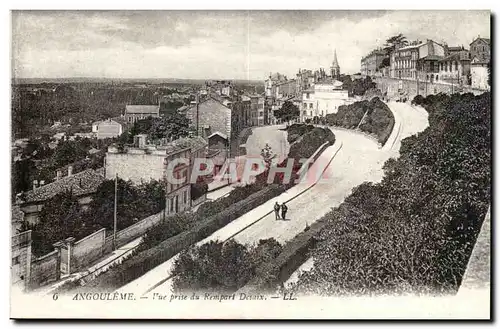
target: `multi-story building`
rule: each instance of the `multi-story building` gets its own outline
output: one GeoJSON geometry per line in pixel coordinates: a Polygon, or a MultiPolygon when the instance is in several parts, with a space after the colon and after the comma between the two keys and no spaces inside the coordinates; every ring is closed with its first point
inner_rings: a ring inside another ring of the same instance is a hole
{"type": "Polygon", "coordinates": [[[133,123],[139,120],[145,119],[149,117],[160,117],[159,113],[160,109],[159,105],[126,105],[125,114],[124,116],[127,123],[133,123]]]}
{"type": "Polygon", "coordinates": [[[391,70],[391,77],[395,78],[404,79],[417,79],[417,62],[419,58],[419,51],[418,49],[421,44],[419,45],[413,45],[399,48],[394,50],[391,54],[390,64],[391,70]]]}
{"type": "Polygon", "coordinates": [[[341,105],[349,104],[351,101],[348,96],[348,92],[349,91],[342,89],[342,82],[335,80],[330,83],[315,84],[313,89],[306,90],[303,92],[302,103],[300,110],[300,121],[304,122],[308,119],[312,119],[315,117],[323,117],[331,113],[336,113],[341,105]]]}
{"type": "Polygon", "coordinates": [[[33,189],[22,193],[17,198],[16,203],[24,214],[24,220],[32,224],[38,223],[38,216],[46,201],[60,193],[66,192],[70,192],[77,197],[79,202],[84,210],[91,201],[100,184],[105,180],[104,174],[97,170],[90,169],[74,174],[73,173],[73,166],[68,166],[68,175],[63,177],[60,171],[57,172],[56,181],[47,184],[43,181],[38,182],[37,180],[33,181],[33,189]]]}
{"type": "Polygon", "coordinates": [[[470,45],[471,60],[472,59],[476,58],[481,62],[489,62],[490,60],[490,53],[491,49],[490,44],[490,39],[488,38],[481,38],[479,35],[470,45]]]}
{"type": "Polygon", "coordinates": [[[265,97],[275,97],[276,93],[276,85],[288,81],[287,77],[286,76],[279,73],[275,73],[275,74],[270,73],[269,77],[265,81],[265,97]]]}
{"type": "Polygon", "coordinates": [[[401,79],[405,79],[425,81],[431,82],[435,81],[435,75],[439,73],[439,63],[445,56],[445,47],[432,40],[428,40],[422,43],[399,48],[394,50],[391,54],[391,77],[401,79]]]}
{"type": "Polygon", "coordinates": [[[385,59],[388,58],[387,54],[384,50],[376,49],[371,52],[367,55],[361,59],[361,71],[360,71],[362,75],[370,76],[374,76],[375,74],[380,72],[380,67],[385,59]]]}
{"type": "Polygon", "coordinates": [[[489,64],[489,61],[481,60],[476,57],[471,60],[471,87],[484,90],[490,90],[489,77],[490,73],[488,68],[489,64]]]}
{"type": "Polygon", "coordinates": [[[435,76],[435,81],[440,81],[460,85],[470,85],[469,80],[471,68],[470,67],[470,62],[469,55],[467,51],[452,51],[451,54],[439,61],[439,72],[435,76]]]}
{"type": "Polygon", "coordinates": [[[235,123],[232,119],[232,109],[219,101],[211,97],[210,97],[197,104],[192,104],[186,111],[186,115],[191,121],[193,128],[198,129],[198,135],[206,139],[215,132],[221,133],[230,138],[232,131],[232,123],[235,123]]]}
{"type": "Polygon", "coordinates": [[[302,97],[301,96],[303,91],[309,89],[313,86],[315,82],[314,77],[312,70],[301,69],[300,68],[298,73],[297,73],[295,81],[296,81],[296,96],[302,97]]]}
{"type": "Polygon", "coordinates": [[[25,290],[29,288],[31,264],[32,258],[31,245],[32,243],[31,230],[16,234],[11,237],[11,255],[12,259],[11,266],[11,284],[23,290],[25,290]]]}
{"type": "Polygon", "coordinates": [[[190,186],[190,178],[194,157],[204,156],[207,144],[205,140],[200,137],[188,138],[182,138],[171,142],[154,145],[147,143],[146,135],[136,135],[134,138],[134,145],[121,149],[113,145],[109,147],[106,156],[106,179],[114,179],[116,176],[124,180],[130,180],[135,184],[139,184],[153,179],[164,182],[165,186],[166,200],[166,214],[169,215],[181,212],[189,209],[191,205],[190,186]],[[183,181],[181,182],[175,182],[168,178],[175,178],[183,181]],[[178,162],[175,166],[172,164],[174,160],[178,162]]]}

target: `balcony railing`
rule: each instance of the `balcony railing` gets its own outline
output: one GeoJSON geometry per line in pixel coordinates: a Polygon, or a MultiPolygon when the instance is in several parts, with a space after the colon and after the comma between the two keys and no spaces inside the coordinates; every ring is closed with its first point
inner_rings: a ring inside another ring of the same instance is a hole
{"type": "Polygon", "coordinates": [[[32,231],[30,230],[23,232],[16,235],[12,236],[12,247],[20,247],[28,245],[31,241],[31,237],[32,231]]]}

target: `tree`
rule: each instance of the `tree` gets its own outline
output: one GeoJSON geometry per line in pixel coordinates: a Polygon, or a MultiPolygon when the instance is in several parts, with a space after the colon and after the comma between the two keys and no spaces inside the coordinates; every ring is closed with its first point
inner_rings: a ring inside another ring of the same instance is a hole
{"type": "Polygon", "coordinates": [[[174,112],[169,115],[164,116],[153,120],[151,128],[149,132],[149,137],[154,140],[165,138],[174,140],[183,137],[188,137],[191,131],[190,126],[190,120],[184,115],[177,112],[174,112]]]}
{"type": "Polygon", "coordinates": [[[408,45],[408,42],[406,38],[403,34],[399,33],[400,34],[391,37],[386,40],[386,44],[384,45],[384,49],[389,56],[396,48],[401,47],[408,45]]]}
{"type": "Polygon", "coordinates": [[[31,227],[33,231],[33,253],[37,256],[43,255],[53,250],[53,244],[69,237],[73,237],[78,240],[95,231],[96,227],[84,220],[80,213],[81,208],[77,198],[73,196],[71,190],[58,194],[45,202],[43,207],[39,214],[39,223],[31,227]]]}
{"type": "Polygon", "coordinates": [[[266,163],[268,168],[270,167],[270,164],[272,160],[276,155],[274,153],[271,147],[266,143],[265,147],[261,150],[261,155],[266,163]]]}
{"type": "Polygon", "coordinates": [[[274,111],[274,116],[278,119],[282,121],[290,121],[299,117],[300,115],[299,108],[291,102],[289,101],[285,101],[280,109],[274,111]]]}

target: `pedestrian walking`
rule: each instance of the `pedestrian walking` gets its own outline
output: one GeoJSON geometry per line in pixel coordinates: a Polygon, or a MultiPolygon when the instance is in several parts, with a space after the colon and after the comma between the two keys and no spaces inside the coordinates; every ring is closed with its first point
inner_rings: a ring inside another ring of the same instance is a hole
{"type": "Polygon", "coordinates": [[[285,203],[284,202],[281,206],[282,218],[284,220],[286,220],[286,214],[288,209],[285,203]]]}
{"type": "Polygon", "coordinates": [[[280,206],[277,201],[274,206],[275,216],[276,216],[276,220],[279,220],[280,218],[279,212],[280,208],[280,206]]]}

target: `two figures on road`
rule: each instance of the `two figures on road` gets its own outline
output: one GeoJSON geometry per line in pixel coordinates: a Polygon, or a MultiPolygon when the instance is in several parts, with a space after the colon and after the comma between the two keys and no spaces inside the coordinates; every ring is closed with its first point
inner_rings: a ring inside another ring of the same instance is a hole
{"type": "Polygon", "coordinates": [[[284,202],[281,206],[280,206],[277,201],[274,206],[275,216],[276,216],[276,220],[282,219],[285,220],[286,220],[286,215],[288,208],[284,202]],[[281,219],[280,217],[280,208],[281,210],[281,219]]]}

